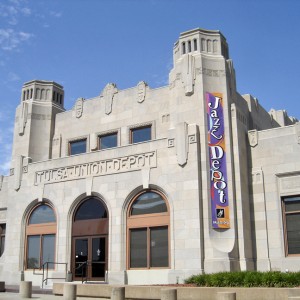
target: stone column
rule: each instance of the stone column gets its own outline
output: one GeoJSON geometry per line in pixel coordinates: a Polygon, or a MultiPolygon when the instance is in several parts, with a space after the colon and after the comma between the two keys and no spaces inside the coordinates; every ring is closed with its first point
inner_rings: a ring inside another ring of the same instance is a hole
{"type": "Polygon", "coordinates": [[[63,296],[65,300],[76,300],[77,285],[75,284],[64,284],[63,292],[63,296]]]}
{"type": "Polygon", "coordinates": [[[113,287],[111,293],[111,300],[125,300],[125,287],[113,287]]]}
{"type": "Polygon", "coordinates": [[[31,298],[32,296],[32,282],[30,281],[21,281],[20,284],[19,295],[20,293],[21,298],[31,298]]]}

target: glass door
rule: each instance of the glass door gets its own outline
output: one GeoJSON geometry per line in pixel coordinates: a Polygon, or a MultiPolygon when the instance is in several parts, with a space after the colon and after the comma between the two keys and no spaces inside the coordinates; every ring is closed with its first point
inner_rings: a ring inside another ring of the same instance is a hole
{"type": "Polygon", "coordinates": [[[91,272],[91,277],[94,278],[105,278],[106,264],[106,252],[105,237],[98,237],[96,238],[92,238],[92,251],[91,272]]]}
{"type": "Polygon", "coordinates": [[[106,249],[106,237],[95,237],[87,237],[73,238],[73,268],[74,280],[78,280],[99,281],[105,280],[105,273],[107,269],[106,264],[107,264],[106,249]]]}
{"type": "Polygon", "coordinates": [[[88,238],[75,238],[75,252],[74,259],[75,257],[74,269],[75,269],[73,273],[75,277],[80,278],[86,278],[87,276],[87,271],[88,251],[88,238]]]}

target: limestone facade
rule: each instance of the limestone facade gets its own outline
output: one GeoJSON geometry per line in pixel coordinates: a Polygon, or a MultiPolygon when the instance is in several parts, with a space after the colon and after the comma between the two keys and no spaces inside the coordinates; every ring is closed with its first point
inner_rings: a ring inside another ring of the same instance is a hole
{"type": "MultiPolygon", "coordinates": [[[[0,222],[5,240],[5,248],[0,258],[0,279],[9,284],[17,284],[22,276],[36,285],[42,285],[41,270],[33,270],[29,262],[29,253],[40,258],[39,266],[47,260],[41,252],[46,253],[45,235],[50,235],[54,242],[53,262],[60,263],[49,268],[49,277],[64,277],[65,270],[70,271],[72,280],[79,280],[75,273],[78,245],[92,238],[103,238],[104,245],[97,249],[90,243],[87,268],[92,269],[93,251],[98,251],[104,273],[100,277],[112,284],[155,284],[183,282],[188,276],[204,272],[247,270],[298,270],[299,258],[296,244],[300,242],[291,235],[285,205],[286,198],[296,205],[300,199],[300,126],[298,120],[288,116],[285,111],[266,111],[252,95],[240,95],[236,90],[235,73],[225,37],[218,31],[195,29],[181,34],[173,49],[174,66],[169,75],[169,85],[154,90],[143,81],[131,88],[120,91],[115,83],[108,83],[97,96],[91,99],[78,98],[71,110],[64,110],[64,88],[55,82],[36,80],[25,83],[22,89],[20,104],[16,110],[13,150],[10,175],[0,177],[0,222]],[[106,209],[105,228],[96,229],[86,223],[87,228],[79,243],[75,228],[75,215],[86,199],[98,199],[106,209]],[[166,210],[150,216],[130,217],[135,196],[152,192],[165,202],[166,210]],[[35,209],[45,204],[54,211],[55,222],[35,229],[28,224],[35,209]],[[101,149],[101,138],[112,135],[115,145],[101,149]],[[137,235],[147,228],[146,247],[139,245],[144,241],[133,238],[133,232],[137,235]],[[135,265],[131,260],[142,256],[145,250],[146,266],[135,265]],[[72,155],[73,147],[85,147],[84,153],[72,155]],[[156,241],[153,228],[165,230],[156,241]],[[135,134],[140,132],[141,136],[135,141],[135,134]]],[[[89,281],[95,281],[99,276],[90,275],[89,281]]]]}

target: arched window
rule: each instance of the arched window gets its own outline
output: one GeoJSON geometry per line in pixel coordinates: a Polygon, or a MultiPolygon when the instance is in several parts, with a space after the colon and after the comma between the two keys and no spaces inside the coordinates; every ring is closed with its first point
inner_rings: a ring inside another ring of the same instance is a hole
{"type": "MultiPolygon", "coordinates": [[[[51,263],[55,262],[55,251],[56,229],[56,217],[54,212],[52,208],[46,203],[42,203],[35,207],[31,212],[27,221],[26,228],[26,269],[42,268],[43,264],[47,262],[51,263]]],[[[49,264],[48,267],[53,269],[54,265],[53,264],[49,264]]]]}
{"type": "Polygon", "coordinates": [[[134,197],[128,209],[127,218],[127,239],[128,247],[127,262],[128,268],[132,269],[169,268],[169,210],[164,195],[157,191],[152,191],[146,190],[134,197]]]}

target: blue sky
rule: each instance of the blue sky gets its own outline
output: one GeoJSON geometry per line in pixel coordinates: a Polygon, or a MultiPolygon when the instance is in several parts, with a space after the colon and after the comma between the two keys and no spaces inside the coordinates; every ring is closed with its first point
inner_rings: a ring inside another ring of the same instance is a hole
{"type": "Polygon", "coordinates": [[[229,45],[230,56],[233,60],[237,78],[237,89],[242,94],[249,93],[256,97],[266,110],[275,109],[286,109],[290,115],[300,119],[300,98],[298,91],[300,84],[300,0],[294,0],[154,0],[1,0],[0,7],[0,174],[8,174],[11,151],[15,109],[19,103],[23,83],[35,79],[55,81],[64,86],[66,109],[70,109],[78,97],[90,98],[99,95],[107,83],[112,82],[116,83],[119,89],[125,89],[136,85],[139,81],[144,80],[153,88],[166,85],[168,81],[168,74],[172,66],[172,48],[180,33],[193,28],[218,29],[224,34],[229,45]]]}

